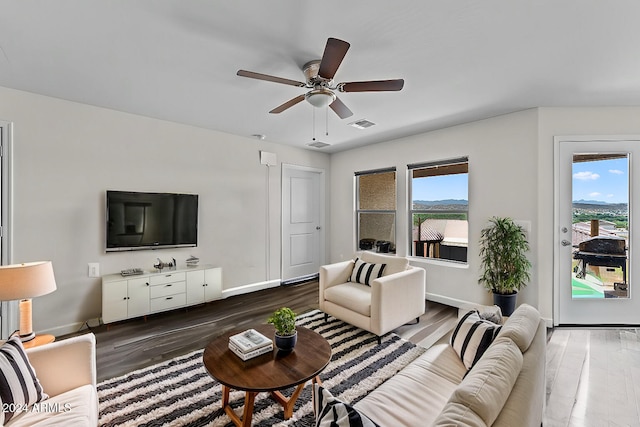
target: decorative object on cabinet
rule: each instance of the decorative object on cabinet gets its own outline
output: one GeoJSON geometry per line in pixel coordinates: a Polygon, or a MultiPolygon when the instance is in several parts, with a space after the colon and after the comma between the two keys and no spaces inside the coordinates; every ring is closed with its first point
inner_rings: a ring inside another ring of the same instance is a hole
{"type": "Polygon", "coordinates": [[[36,337],[32,327],[32,303],[31,298],[48,294],[56,290],[56,283],[51,261],[44,261],[42,262],[33,262],[3,266],[0,266],[0,300],[16,300],[20,299],[19,307],[20,315],[20,337],[23,342],[31,340],[36,337]]]}
{"type": "Polygon", "coordinates": [[[196,257],[192,255],[190,257],[186,259],[186,265],[189,266],[196,266],[199,262],[199,258],[196,257]]]}

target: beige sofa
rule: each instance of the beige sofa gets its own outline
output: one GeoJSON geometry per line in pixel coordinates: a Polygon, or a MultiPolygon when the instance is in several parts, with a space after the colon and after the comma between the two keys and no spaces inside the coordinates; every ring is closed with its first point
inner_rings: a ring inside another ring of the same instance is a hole
{"type": "Polygon", "coordinates": [[[17,413],[6,425],[11,427],[38,426],[97,426],[98,422],[98,402],[96,386],[96,365],[95,336],[91,333],[62,340],[26,350],[27,356],[44,390],[51,397],[33,406],[29,411],[17,413]]]}
{"type": "Polygon", "coordinates": [[[410,321],[416,321],[425,311],[425,271],[421,268],[409,266],[407,258],[379,254],[371,252],[363,252],[358,258],[365,262],[376,264],[386,264],[381,277],[371,281],[370,286],[349,280],[355,265],[353,260],[322,266],[319,271],[319,309],[327,314],[380,336],[410,321]]]}
{"type": "Polygon", "coordinates": [[[541,426],[543,417],[545,394],[546,327],[537,310],[529,305],[521,305],[506,321],[494,341],[465,377],[467,370],[454,350],[447,342],[434,345],[421,356],[360,401],[353,406],[381,426],[471,426],[475,427],[494,426],[508,427],[541,426]]]}

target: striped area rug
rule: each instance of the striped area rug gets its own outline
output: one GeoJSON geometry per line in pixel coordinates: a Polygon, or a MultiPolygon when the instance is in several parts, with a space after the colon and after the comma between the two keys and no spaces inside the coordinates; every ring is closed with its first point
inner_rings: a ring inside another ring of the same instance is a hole
{"type": "MultiPolygon", "coordinates": [[[[98,388],[100,426],[231,426],[230,420],[221,408],[221,385],[207,373],[202,363],[202,350],[99,383],[98,388]]],[[[320,376],[324,384],[337,398],[354,404],[425,351],[392,333],[385,335],[378,346],[377,336],[330,317],[326,323],[322,312],[315,310],[298,317],[298,324],[314,330],[324,336],[332,346],[332,360],[320,376]]],[[[313,426],[314,422],[310,382],[298,398],[292,419],[284,421],[282,407],[273,401],[268,393],[261,393],[256,396],[253,419],[253,426],[313,426]]],[[[241,414],[245,392],[232,391],[230,399],[237,413],[241,414]]],[[[291,395],[293,388],[286,391],[284,395],[291,395]]]]}

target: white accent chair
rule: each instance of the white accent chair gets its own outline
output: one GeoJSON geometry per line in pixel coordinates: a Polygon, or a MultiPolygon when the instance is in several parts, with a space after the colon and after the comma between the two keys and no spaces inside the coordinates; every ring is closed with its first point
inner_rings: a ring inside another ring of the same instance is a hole
{"type": "Polygon", "coordinates": [[[96,341],[93,333],[88,333],[83,335],[72,337],[41,346],[28,349],[25,352],[44,390],[51,397],[39,403],[38,410],[29,410],[16,415],[4,426],[11,427],[44,426],[86,427],[98,425],[98,399],[96,385],[96,341]]]}
{"type": "Polygon", "coordinates": [[[325,314],[325,318],[329,315],[373,333],[380,337],[388,332],[413,320],[419,321],[419,317],[425,313],[425,269],[410,266],[407,258],[379,254],[371,252],[363,252],[359,258],[367,263],[386,264],[382,277],[373,280],[369,286],[349,281],[355,263],[354,260],[345,261],[320,267],[319,276],[319,307],[325,314]]]}

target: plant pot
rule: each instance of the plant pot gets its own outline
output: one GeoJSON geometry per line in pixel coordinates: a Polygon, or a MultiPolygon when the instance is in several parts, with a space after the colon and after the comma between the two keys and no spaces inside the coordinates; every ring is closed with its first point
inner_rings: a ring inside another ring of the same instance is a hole
{"type": "Polygon", "coordinates": [[[510,316],[515,310],[516,306],[517,292],[510,294],[500,294],[493,292],[493,298],[494,304],[500,307],[503,316],[510,316]]]}
{"type": "Polygon", "coordinates": [[[296,345],[297,339],[297,330],[293,335],[283,336],[275,334],[275,344],[277,348],[281,351],[286,352],[292,351],[296,345]]]}

